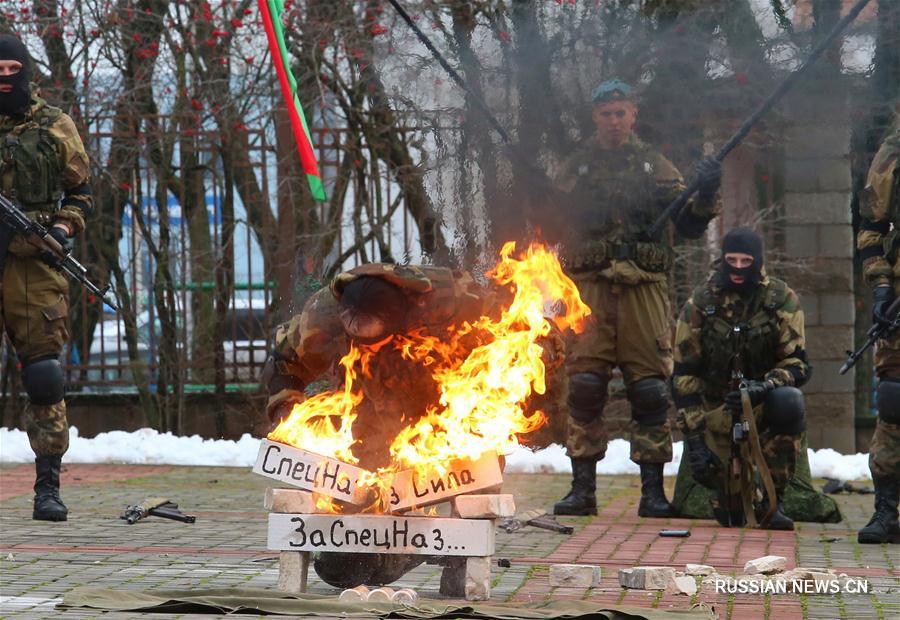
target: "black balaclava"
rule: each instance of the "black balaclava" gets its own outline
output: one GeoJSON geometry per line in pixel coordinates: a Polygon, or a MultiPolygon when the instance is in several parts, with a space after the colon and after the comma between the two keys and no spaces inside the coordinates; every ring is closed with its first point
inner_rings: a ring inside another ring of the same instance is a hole
{"type": "Polygon", "coordinates": [[[339,317],[348,336],[361,343],[370,344],[383,340],[387,337],[405,331],[409,303],[401,289],[381,278],[368,276],[361,277],[346,284],[343,288],[339,302],[339,317]]]}
{"type": "Polygon", "coordinates": [[[0,92],[0,114],[10,116],[23,115],[28,109],[31,98],[30,86],[31,76],[31,63],[29,53],[23,43],[16,37],[12,35],[0,35],[0,60],[16,60],[22,64],[21,70],[17,74],[6,76],[0,76],[0,84],[8,84],[12,86],[12,91],[7,93],[0,92]]]}
{"type": "Polygon", "coordinates": [[[722,242],[722,251],[720,268],[722,276],[721,280],[723,288],[743,293],[755,289],[761,281],[764,260],[762,238],[753,230],[746,228],[735,228],[726,234],[722,242]],[[745,268],[736,268],[729,265],[725,259],[725,255],[729,253],[744,253],[753,257],[753,264],[745,268]],[[743,284],[734,284],[730,278],[731,274],[745,277],[743,284]]]}

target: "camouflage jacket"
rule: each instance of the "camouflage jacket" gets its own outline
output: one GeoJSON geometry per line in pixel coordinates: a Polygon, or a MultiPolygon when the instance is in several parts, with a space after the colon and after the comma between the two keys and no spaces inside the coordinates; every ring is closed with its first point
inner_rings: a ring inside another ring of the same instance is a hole
{"type": "MultiPolygon", "coordinates": [[[[49,105],[39,97],[33,94],[31,107],[23,117],[0,116],[0,192],[18,203],[32,218],[47,226],[57,219],[68,223],[74,235],[84,230],[86,214],[91,212],[93,204],[89,183],[90,179],[89,160],[77,130],[71,118],[59,109],[49,105]]],[[[15,239],[9,249],[16,254],[34,252],[23,240],[15,239]]]]}
{"type": "MultiPolygon", "coordinates": [[[[685,188],[682,176],[672,163],[661,154],[636,138],[619,149],[605,149],[594,140],[585,141],[562,165],[556,181],[559,187],[570,194],[570,227],[574,234],[567,241],[569,255],[592,254],[594,247],[636,243],[662,212],[685,188]]],[[[696,196],[686,204],[675,224],[677,231],[685,238],[697,238],[702,235],[708,222],[719,213],[719,200],[702,200],[696,196]]],[[[661,279],[654,274],[643,274],[645,279],[661,279]]],[[[670,260],[661,271],[667,271],[672,265],[670,260]]],[[[639,266],[638,272],[647,272],[639,266]]],[[[633,265],[636,261],[626,260],[633,265]]]]}
{"type": "MultiPolygon", "coordinates": [[[[439,267],[370,263],[338,275],[329,288],[321,289],[310,298],[302,312],[277,328],[273,352],[265,378],[269,393],[267,412],[271,420],[283,403],[303,402],[306,387],[315,380],[327,379],[335,388],[344,376],[337,363],[349,350],[350,343],[338,317],[338,304],[342,289],[349,281],[364,276],[381,277],[401,287],[407,294],[412,311],[410,329],[424,328],[432,334],[452,325],[474,320],[486,312],[493,303],[494,294],[478,285],[468,273],[439,267]]],[[[379,349],[370,367],[371,376],[360,376],[360,383],[369,403],[393,412],[414,411],[424,412],[424,403],[415,402],[417,395],[437,393],[426,388],[433,383],[428,370],[420,365],[402,361],[398,350],[390,345],[379,349]]]]}
{"type": "Polygon", "coordinates": [[[896,251],[899,246],[900,224],[900,125],[884,140],[871,165],[860,201],[860,213],[861,217],[857,239],[858,254],[863,266],[863,272],[866,280],[870,285],[887,284],[900,280],[900,261],[897,261],[896,251]]]}
{"type": "Polygon", "coordinates": [[[801,386],[808,380],[811,370],[805,350],[804,317],[797,294],[781,281],[765,274],[756,292],[749,298],[723,289],[720,283],[721,273],[715,268],[705,284],[697,288],[682,310],[677,323],[674,350],[673,396],[680,413],[678,420],[682,431],[697,427],[704,412],[721,405],[725,394],[731,389],[732,371],[737,369],[749,380],[770,380],[777,386],[801,386]]]}

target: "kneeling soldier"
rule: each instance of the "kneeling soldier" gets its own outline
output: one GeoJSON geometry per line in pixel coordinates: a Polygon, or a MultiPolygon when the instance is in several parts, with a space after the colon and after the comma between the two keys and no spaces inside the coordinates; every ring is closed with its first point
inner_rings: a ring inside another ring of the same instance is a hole
{"type": "Polygon", "coordinates": [[[755,514],[763,528],[793,530],[793,521],[785,515],[781,504],[786,486],[793,476],[802,433],[805,429],[805,403],[799,388],[809,379],[810,369],[805,351],[804,319],[797,295],[782,281],[767,276],[763,266],[763,247],[761,237],[749,229],[739,228],[728,233],[723,240],[721,256],[705,284],[697,288],[682,310],[677,324],[673,386],[679,428],[685,436],[685,454],[696,482],[717,491],[712,508],[716,519],[723,525],[743,525],[746,521],[741,497],[751,495],[755,514]],[[739,488],[731,470],[734,418],[740,416],[743,400],[735,382],[740,378],[752,405],[752,423],[758,427],[762,456],[756,467],[770,470],[778,505],[772,507],[767,496],[758,502],[756,488],[739,488]]]}

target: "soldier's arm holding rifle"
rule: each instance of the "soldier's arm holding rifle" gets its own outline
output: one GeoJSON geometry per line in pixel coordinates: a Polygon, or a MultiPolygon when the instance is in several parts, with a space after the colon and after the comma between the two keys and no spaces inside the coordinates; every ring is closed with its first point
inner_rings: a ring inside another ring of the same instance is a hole
{"type": "Polygon", "coordinates": [[[716,454],[709,449],[704,440],[705,424],[702,395],[704,385],[701,376],[703,369],[703,355],[700,334],[704,315],[694,305],[693,300],[689,299],[682,310],[677,323],[674,354],[675,365],[672,380],[673,399],[678,410],[677,424],[685,438],[686,455],[691,468],[692,474],[696,481],[707,488],[716,488],[718,472],[722,469],[723,464],[716,454]]]}

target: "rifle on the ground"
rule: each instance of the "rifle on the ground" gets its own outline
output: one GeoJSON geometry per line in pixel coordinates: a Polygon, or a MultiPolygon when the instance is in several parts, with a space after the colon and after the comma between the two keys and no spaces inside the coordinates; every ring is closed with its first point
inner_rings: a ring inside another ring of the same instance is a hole
{"type": "Polygon", "coordinates": [[[164,518],[180,521],[186,523],[194,523],[196,518],[193,516],[183,514],[178,508],[178,505],[167,498],[155,497],[157,498],[149,498],[140,504],[127,506],[120,518],[132,524],[148,516],[158,516],[164,518]]]}
{"type": "Polygon", "coordinates": [[[7,228],[10,233],[20,235],[30,244],[40,251],[53,257],[53,267],[65,273],[78,282],[90,292],[114,309],[118,309],[117,303],[106,298],[109,286],[101,289],[88,278],[87,269],[62,247],[56,239],[48,233],[47,229],[37,222],[30,220],[24,212],[12,201],[0,194],[0,223],[7,228]]]}
{"type": "MultiPolygon", "coordinates": [[[[713,158],[721,163],[730,152],[741,143],[751,130],[795,84],[799,79],[818,59],[832,43],[858,16],[870,0],[859,0],[835,26],[829,34],[815,46],[801,66],[788,75],[721,148],[713,158]]],[[[646,233],[649,239],[658,239],[669,219],[675,219],[688,200],[699,189],[699,179],[695,178],[688,186],[662,213],[646,233]]]]}
{"type": "Polygon", "coordinates": [[[863,354],[879,340],[888,338],[896,332],[900,326],[900,297],[897,297],[885,313],[887,317],[893,317],[890,322],[877,321],[868,330],[866,342],[859,348],[855,351],[847,351],[848,358],[839,370],[839,374],[843,375],[856,364],[863,354]]]}

